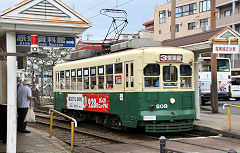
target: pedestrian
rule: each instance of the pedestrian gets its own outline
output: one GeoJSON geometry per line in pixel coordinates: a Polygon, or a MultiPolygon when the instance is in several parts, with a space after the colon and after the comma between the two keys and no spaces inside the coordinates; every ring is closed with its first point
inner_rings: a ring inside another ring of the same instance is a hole
{"type": "Polygon", "coordinates": [[[32,96],[36,98],[38,102],[39,105],[40,98],[39,93],[40,93],[37,87],[36,88],[36,84],[33,84],[32,87],[32,96]]]}
{"type": "Polygon", "coordinates": [[[24,120],[26,116],[28,109],[29,106],[32,99],[32,94],[31,90],[29,86],[31,82],[26,80],[25,79],[22,85],[21,83],[18,87],[17,94],[17,103],[18,107],[17,109],[18,115],[18,119],[17,124],[18,132],[25,133],[30,133],[30,131],[26,130],[27,122],[24,122],[24,120]]]}
{"type": "Polygon", "coordinates": [[[22,85],[22,81],[20,77],[17,77],[17,90],[19,86],[21,83],[22,85]]]}

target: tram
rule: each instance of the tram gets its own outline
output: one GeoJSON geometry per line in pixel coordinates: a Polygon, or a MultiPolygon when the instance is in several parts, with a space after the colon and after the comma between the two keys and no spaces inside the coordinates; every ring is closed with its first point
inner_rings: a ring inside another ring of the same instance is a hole
{"type": "Polygon", "coordinates": [[[54,84],[53,82],[54,94],[54,108],[75,118],[79,121],[90,120],[108,127],[117,129],[136,128],[143,128],[147,132],[155,133],[188,131],[193,129],[193,123],[196,116],[195,113],[193,64],[194,56],[192,52],[180,48],[172,47],[145,47],[147,48],[132,49],[95,57],[59,64],[53,68],[54,84]]]}

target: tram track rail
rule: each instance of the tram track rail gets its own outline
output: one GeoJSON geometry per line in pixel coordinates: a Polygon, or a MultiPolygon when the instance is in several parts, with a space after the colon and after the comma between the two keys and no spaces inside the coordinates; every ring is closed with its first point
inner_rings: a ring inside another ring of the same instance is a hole
{"type": "MultiPolygon", "coordinates": [[[[84,147],[98,152],[102,152],[101,150],[97,150],[93,145],[105,144],[103,145],[112,144],[121,144],[126,143],[141,147],[147,148],[150,150],[159,151],[159,147],[148,146],[141,144],[141,142],[150,141],[154,141],[159,140],[160,135],[156,135],[136,132],[134,131],[130,131],[126,132],[122,131],[118,132],[101,126],[89,124],[84,123],[84,124],[81,123],[79,127],[75,128],[74,136],[79,135],[74,141],[74,147],[84,147]],[[86,129],[91,131],[87,133],[86,129]],[[86,142],[87,139],[90,139],[90,141],[86,142]],[[96,128],[100,131],[95,131],[96,128]],[[113,137],[109,137],[110,134],[113,137]]],[[[196,139],[213,138],[217,139],[223,136],[214,134],[210,135],[208,134],[203,136],[203,134],[197,132],[193,133],[189,132],[182,132],[180,136],[175,136],[175,134],[166,134],[167,140],[168,141],[194,146],[223,152],[228,152],[222,148],[218,148],[210,145],[203,145],[185,141],[191,139],[196,139]]],[[[61,129],[65,131],[69,131],[69,135],[64,137],[69,137],[69,139],[59,139],[61,140],[69,145],[70,145],[70,121],[66,120],[65,118],[61,118],[55,117],[53,123],[53,134],[57,129],[61,129]],[[63,124],[69,126],[68,128],[64,127],[63,124]]],[[[49,131],[49,125],[50,127],[49,121],[50,117],[46,115],[48,113],[43,113],[43,115],[36,113],[36,118],[37,124],[41,124],[47,127],[47,131],[49,131]]],[[[54,136],[58,138],[58,131],[54,134],[54,136]]]]}

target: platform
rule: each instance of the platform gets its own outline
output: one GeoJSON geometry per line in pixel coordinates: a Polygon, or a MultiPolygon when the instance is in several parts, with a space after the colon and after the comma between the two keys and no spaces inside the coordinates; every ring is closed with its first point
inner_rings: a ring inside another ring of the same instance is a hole
{"type": "MultiPolygon", "coordinates": [[[[64,153],[71,152],[70,146],[67,144],[54,137],[49,138],[49,133],[44,132],[28,127],[26,128],[32,132],[27,134],[19,133],[17,135],[17,152],[21,152],[46,153],[64,153]]],[[[200,130],[208,131],[209,132],[223,135],[240,139],[240,116],[236,115],[231,115],[232,125],[232,129],[230,132],[228,129],[228,116],[222,113],[214,114],[211,111],[201,110],[200,120],[196,120],[194,123],[194,128],[200,130]]],[[[140,146],[137,144],[116,144],[105,146],[75,147],[74,152],[92,153],[99,152],[98,149],[102,152],[109,153],[117,152],[124,153],[147,152],[151,153],[158,152],[159,146],[159,141],[153,141],[149,142],[143,142],[139,144],[148,145],[155,148],[154,150],[150,150],[140,146]]],[[[228,143],[229,148],[227,148],[227,143],[218,145],[222,149],[234,149],[238,152],[240,152],[240,142],[237,146],[236,143],[233,147],[232,141],[228,143]]],[[[180,149],[183,151],[193,152],[194,148],[191,148],[185,144],[179,144],[177,148],[175,145],[175,149],[180,149]],[[184,149],[188,147],[188,150],[184,149]]],[[[6,145],[0,142],[0,153],[5,152],[6,145]]],[[[167,147],[174,147],[171,141],[167,141],[167,147]]],[[[196,149],[200,148],[195,148],[196,149]]]]}

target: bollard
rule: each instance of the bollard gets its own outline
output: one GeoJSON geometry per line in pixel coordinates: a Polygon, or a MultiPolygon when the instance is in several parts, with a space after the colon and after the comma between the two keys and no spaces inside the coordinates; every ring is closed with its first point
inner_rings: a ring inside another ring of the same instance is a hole
{"type": "Polygon", "coordinates": [[[71,122],[71,152],[75,151],[73,150],[74,144],[74,122],[71,122]]]}
{"type": "Polygon", "coordinates": [[[50,137],[52,137],[52,129],[53,117],[53,112],[51,112],[50,117],[50,137]]]}
{"type": "Polygon", "coordinates": [[[162,136],[159,138],[160,142],[160,153],[164,153],[164,148],[166,145],[166,138],[163,136],[162,136]]]}

